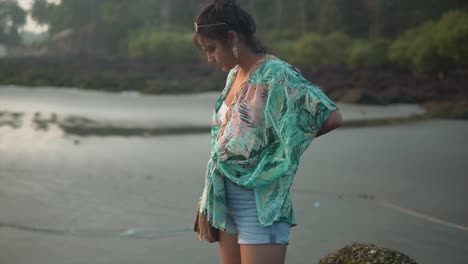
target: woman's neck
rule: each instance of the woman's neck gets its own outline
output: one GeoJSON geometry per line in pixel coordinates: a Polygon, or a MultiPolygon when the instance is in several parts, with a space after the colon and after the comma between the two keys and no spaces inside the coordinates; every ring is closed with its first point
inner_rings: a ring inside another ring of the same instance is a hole
{"type": "Polygon", "coordinates": [[[249,75],[248,74],[248,73],[253,66],[262,59],[264,58],[265,54],[261,53],[255,53],[249,49],[246,49],[244,54],[240,58],[239,62],[238,63],[240,70],[239,68],[239,73],[243,76],[249,75]]]}

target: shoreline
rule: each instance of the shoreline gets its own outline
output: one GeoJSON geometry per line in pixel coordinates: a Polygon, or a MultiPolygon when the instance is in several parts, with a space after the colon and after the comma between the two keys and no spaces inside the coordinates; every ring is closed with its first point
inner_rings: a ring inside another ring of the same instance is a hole
{"type": "MultiPolygon", "coordinates": [[[[83,137],[92,136],[123,136],[127,137],[134,136],[139,136],[143,137],[152,136],[179,135],[184,135],[210,133],[212,126],[181,126],[154,128],[118,125],[119,124],[111,125],[101,122],[86,119],[88,123],[81,122],[84,118],[76,117],[67,117],[63,120],[32,120],[31,124],[35,131],[43,131],[47,132],[52,127],[57,127],[66,135],[83,137]]],[[[408,117],[383,118],[364,120],[344,120],[342,124],[341,129],[349,128],[370,127],[399,125],[425,121],[431,119],[428,115],[412,115],[408,117]]],[[[0,111],[0,127],[9,127],[15,129],[21,129],[23,122],[18,120],[11,120],[11,116],[23,116],[25,113],[16,112],[0,111]]]]}
{"type": "MultiPolygon", "coordinates": [[[[216,70],[205,62],[169,63],[146,60],[133,60],[122,58],[64,57],[9,57],[0,59],[0,85],[23,85],[33,88],[40,86],[69,87],[79,87],[84,90],[108,91],[113,92],[136,91],[142,94],[162,95],[167,94],[188,94],[220,91],[224,87],[226,74],[216,70]]],[[[468,86],[468,81],[465,77],[468,72],[468,68],[460,68],[449,70],[444,73],[440,72],[428,73],[415,73],[393,69],[349,69],[345,66],[326,66],[310,69],[300,69],[305,78],[322,88],[332,100],[355,104],[366,104],[385,105],[399,103],[414,103],[418,104],[459,100],[468,101],[468,92],[463,88],[468,86]]]]}
{"type": "MultiPolygon", "coordinates": [[[[170,63],[148,60],[137,60],[125,58],[71,57],[8,57],[0,59],[0,85],[23,85],[32,90],[42,87],[56,87],[60,89],[68,89],[73,86],[83,91],[92,91],[122,93],[128,92],[143,95],[189,95],[221,91],[225,83],[225,73],[216,70],[205,62],[170,63]]],[[[374,105],[411,104],[418,104],[424,106],[430,117],[468,120],[468,90],[463,88],[468,86],[468,81],[465,77],[468,72],[468,68],[460,68],[449,70],[445,72],[423,73],[415,73],[393,69],[358,69],[352,70],[343,65],[322,67],[311,69],[301,69],[305,78],[318,85],[333,101],[359,105],[370,104],[374,105]]]]}
{"type": "MultiPolygon", "coordinates": [[[[142,137],[151,136],[180,135],[210,133],[212,126],[188,125],[157,127],[145,127],[121,123],[121,124],[116,123],[112,124],[102,121],[93,120],[86,117],[74,116],[69,116],[62,118],[56,114],[52,114],[50,118],[37,118],[42,114],[36,113],[34,118],[26,121],[35,131],[43,131],[47,132],[50,129],[59,129],[66,135],[83,137],[90,136],[144,136],[142,137]]],[[[420,115],[414,114],[406,117],[394,117],[369,119],[343,120],[341,128],[373,127],[380,126],[398,125],[419,122],[431,119],[426,113],[420,115]]],[[[0,127],[9,127],[13,129],[21,129],[24,125],[23,117],[27,116],[25,112],[11,112],[3,110],[0,113],[0,127]]]]}
{"type": "MultiPolygon", "coordinates": [[[[32,89],[28,87],[0,86],[0,127],[9,127],[13,129],[27,129],[35,131],[45,131],[52,130],[65,135],[81,136],[155,136],[209,133],[211,129],[212,107],[219,96],[218,92],[198,94],[172,95],[142,95],[136,92],[113,93],[94,91],[85,91],[77,89],[64,89],[49,87],[32,89]]],[[[356,104],[348,104],[337,102],[337,106],[343,113],[343,128],[356,127],[393,125],[427,120],[431,117],[423,106],[416,104],[395,104],[383,106],[356,104]]]]}

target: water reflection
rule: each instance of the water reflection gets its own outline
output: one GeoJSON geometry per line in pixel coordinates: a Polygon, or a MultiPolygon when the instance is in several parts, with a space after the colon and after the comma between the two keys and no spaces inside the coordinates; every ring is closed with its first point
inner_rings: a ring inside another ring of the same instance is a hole
{"type": "Polygon", "coordinates": [[[25,147],[38,147],[52,144],[58,140],[72,142],[74,142],[74,140],[66,136],[63,129],[60,129],[58,117],[55,113],[42,114],[37,112],[33,114],[30,113],[18,112],[0,111],[0,147],[8,149],[9,147],[14,148],[25,147]]]}
{"type": "Polygon", "coordinates": [[[174,134],[181,134],[204,133],[209,132],[209,128],[213,102],[217,99],[218,93],[175,96],[138,96],[133,92],[109,93],[93,91],[81,91],[74,89],[64,89],[44,88],[31,90],[27,88],[12,86],[10,87],[0,87],[0,129],[5,133],[7,127],[17,129],[22,129],[22,133],[62,131],[62,135],[73,136],[148,136],[174,134]]]}
{"type": "Polygon", "coordinates": [[[9,126],[16,129],[17,128],[21,127],[22,123],[22,118],[24,115],[24,113],[18,112],[12,112],[4,111],[0,111],[0,127],[5,126],[9,126]]]}
{"type": "MultiPolygon", "coordinates": [[[[207,126],[195,125],[153,128],[147,127],[134,127],[132,124],[120,122],[119,124],[95,120],[86,117],[71,115],[61,117],[55,113],[45,113],[37,112],[33,114],[18,112],[0,111],[0,131],[5,127],[9,127],[15,130],[21,130],[20,133],[29,135],[29,139],[34,139],[33,133],[48,132],[56,133],[50,137],[57,137],[66,135],[77,136],[149,136],[179,134],[183,134],[206,133],[210,131],[210,127],[207,126]]],[[[8,133],[9,130],[4,129],[4,133],[8,133]]],[[[17,134],[19,131],[15,131],[17,134]]]]}

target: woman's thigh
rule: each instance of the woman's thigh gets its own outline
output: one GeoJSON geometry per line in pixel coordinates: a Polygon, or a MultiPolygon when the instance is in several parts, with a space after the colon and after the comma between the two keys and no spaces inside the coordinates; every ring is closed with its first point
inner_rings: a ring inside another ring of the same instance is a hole
{"type": "Polygon", "coordinates": [[[219,243],[221,255],[222,263],[225,264],[241,264],[241,260],[240,249],[238,242],[238,238],[236,234],[229,233],[224,231],[220,231],[220,236],[219,243]]]}
{"type": "Polygon", "coordinates": [[[279,244],[241,244],[240,247],[241,260],[242,264],[284,264],[285,260],[287,245],[279,244]]]}

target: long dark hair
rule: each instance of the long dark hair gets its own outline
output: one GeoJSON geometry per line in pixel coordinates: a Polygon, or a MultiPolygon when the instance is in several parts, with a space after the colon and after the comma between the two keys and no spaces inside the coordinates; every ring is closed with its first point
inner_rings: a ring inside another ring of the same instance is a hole
{"type": "Polygon", "coordinates": [[[195,23],[200,26],[194,36],[194,41],[195,45],[199,46],[197,39],[198,36],[202,36],[208,38],[218,40],[225,44],[229,42],[228,31],[234,31],[241,35],[248,47],[255,53],[266,53],[266,49],[254,35],[256,31],[256,24],[252,17],[233,0],[214,0],[212,4],[210,4],[203,9],[195,19],[195,23]]]}

